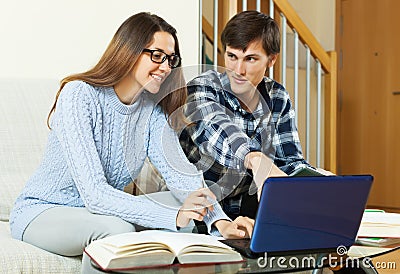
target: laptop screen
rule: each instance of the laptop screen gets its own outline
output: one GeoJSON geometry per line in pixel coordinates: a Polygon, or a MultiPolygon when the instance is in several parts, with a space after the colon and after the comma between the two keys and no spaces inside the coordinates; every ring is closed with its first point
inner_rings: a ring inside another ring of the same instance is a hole
{"type": "Polygon", "coordinates": [[[349,247],[354,243],[372,183],[373,177],[369,175],[356,175],[354,176],[332,176],[310,177],[271,177],[266,180],[263,187],[250,246],[252,252],[270,252],[327,249],[335,249],[339,246],[349,247]]]}

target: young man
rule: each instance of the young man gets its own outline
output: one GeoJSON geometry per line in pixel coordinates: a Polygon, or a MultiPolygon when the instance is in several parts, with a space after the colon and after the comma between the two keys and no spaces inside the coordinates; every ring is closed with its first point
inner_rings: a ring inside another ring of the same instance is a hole
{"type": "Polygon", "coordinates": [[[184,129],[180,137],[180,142],[189,160],[202,170],[207,183],[214,192],[219,194],[223,208],[229,217],[234,218],[240,215],[254,218],[258,205],[255,193],[260,188],[267,177],[274,176],[284,176],[303,166],[309,166],[303,157],[298,133],[295,122],[295,116],[288,93],[284,87],[270,78],[264,76],[267,70],[274,65],[280,50],[280,38],[279,27],[273,19],[266,15],[256,11],[244,11],[234,16],[226,25],[221,35],[221,40],[225,51],[224,56],[226,71],[222,74],[212,70],[204,73],[188,83],[189,96],[185,111],[192,125],[184,129]]]}

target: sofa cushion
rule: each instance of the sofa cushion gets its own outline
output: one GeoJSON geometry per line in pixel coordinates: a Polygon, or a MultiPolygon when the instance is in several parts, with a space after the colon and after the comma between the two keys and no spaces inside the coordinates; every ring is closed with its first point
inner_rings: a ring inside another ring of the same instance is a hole
{"type": "Polygon", "coordinates": [[[10,211],[16,198],[28,179],[37,167],[41,159],[47,138],[48,130],[46,123],[47,115],[51,107],[58,88],[58,81],[46,79],[0,79],[0,190],[0,220],[8,220],[10,211]]]}
{"type": "Polygon", "coordinates": [[[143,166],[138,176],[134,181],[135,185],[135,195],[149,194],[150,193],[164,191],[168,190],[167,186],[164,180],[161,175],[147,157],[143,166]]]}
{"type": "Polygon", "coordinates": [[[11,238],[8,222],[0,222],[0,272],[3,273],[80,273],[81,269],[81,256],[75,257],[64,257],[46,251],[24,242],[17,240],[11,238]]]}

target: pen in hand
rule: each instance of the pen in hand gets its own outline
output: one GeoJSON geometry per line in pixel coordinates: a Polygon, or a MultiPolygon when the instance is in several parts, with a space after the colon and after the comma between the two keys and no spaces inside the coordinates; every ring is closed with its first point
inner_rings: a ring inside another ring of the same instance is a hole
{"type": "Polygon", "coordinates": [[[207,184],[204,179],[205,178],[202,178],[202,182],[203,188],[202,188],[205,192],[206,204],[203,205],[206,207],[206,215],[208,215],[210,211],[213,211],[214,209],[214,204],[217,203],[217,198],[216,196],[211,189],[207,184]]]}
{"type": "Polygon", "coordinates": [[[190,219],[201,221],[212,211],[214,210],[214,203],[216,203],[216,197],[214,193],[210,189],[205,182],[201,174],[201,181],[200,188],[190,193],[183,203],[179,211],[177,218],[177,227],[185,227],[189,223],[190,219]]]}

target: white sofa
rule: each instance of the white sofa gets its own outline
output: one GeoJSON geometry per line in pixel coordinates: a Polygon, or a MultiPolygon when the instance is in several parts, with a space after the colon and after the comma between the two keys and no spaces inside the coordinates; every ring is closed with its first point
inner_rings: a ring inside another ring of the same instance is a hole
{"type": "MultiPolygon", "coordinates": [[[[13,239],[10,234],[9,215],[15,200],[24,186],[27,180],[38,166],[43,154],[49,130],[46,124],[47,115],[54,101],[59,85],[59,81],[47,79],[0,79],[0,186],[0,273],[60,273],[64,274],[81,272],[81,256],[75,257],[64,257],[53,254],[21,241],[13,239]]],[[[141,194],[167,190],[166,185],[152,165],[147,160],[136,182],[136,188],[131,184],[124,190],[130,193],[141,194]]]]}
{"type": "Polygon", "coordinates": [[[46,141],[48,132],[46,125],[46,119],[58,87],[58,81],[46,79],[0,79],[0,273],[80,273],[81,265],[81,257],[63,257],[45,251],[26,243],[11,238],[9,224],[9,214],[15,200],[29,177],[39,164],[46,141]]]}

